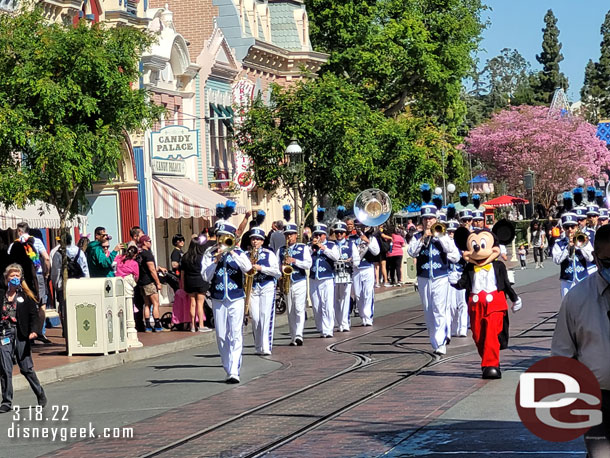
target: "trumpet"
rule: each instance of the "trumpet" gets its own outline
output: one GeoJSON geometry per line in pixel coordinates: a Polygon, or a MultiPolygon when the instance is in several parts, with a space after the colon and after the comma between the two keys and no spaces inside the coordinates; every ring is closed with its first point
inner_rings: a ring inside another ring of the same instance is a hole
{"type": "Polygon", "coordinates": [[[232,251],[236,246],[236,239],[235,235],[229,234],[223,234],[218,237],[218,244],[222,252],[225,253],[232,251]]]}
{"type": "Polygon", "coordinates": [[[446,226],[444,223],[440,222],[436,222],[430,227],[430,231],[431,235],[427,236],[425,240],[424,241],[424,246],[427,247],[429,246],[431,242],[434,237],[441,237],[445,235],[446,233],[446,226]]]}
{"type": "Polygon", "coordinates": [[[254,278],[256,274],[256,270],[254,267],[258,260],[258,249],[252,248],[250,251],[250,261],[252,265],[252,269],[245,274],[244,283],[245,302],[244,300],[245,311],[244,309],[245,316],[247,316],[249,312],[250,299],[254,281],[254,278]]]}
{"type": "Polygon", "coordinates": [[[579,230],[577,230],[573,237],[572,241],[575,247],[579,248],[584,246],[589,242],[589,238],[587,234],[586,233],[579,230]]]}

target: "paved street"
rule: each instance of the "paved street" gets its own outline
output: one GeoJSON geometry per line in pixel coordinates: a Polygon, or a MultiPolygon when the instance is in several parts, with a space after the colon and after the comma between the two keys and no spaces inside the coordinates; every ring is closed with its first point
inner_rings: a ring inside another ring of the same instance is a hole
{"type": "MultiPolygon", "coordinates": [[[[10,413],[0,418],[2,456],[222,456],[348,456],[543,456],[582,456],[582,441],[556,444],[538,440],[520,424],[513,401],[519,373],[539,358],[547,355],[559,301],[557,269],[547,261],[547,269],[517,271],[518,291],[524,302],[524,309],[511,317],[511,348],[502,353],[504,379],[497,381],[480,380],[479,360],[470,337],[454,339],[445,358],[439,359],[431,354],[417,293],[377,303],[374,328],[359,327],[357,318],[350,334],[336,334],[334,339],[318,339],[310,318],[304,347],[287,347],[286,328],[277,329],[273,357],[255,357],[250,335],[247,339],[240,386],[222,384],[223,371],[214,345],[129,364],[95,374],[48,385],[47,390],[50,403],[45,410],[45,419],[63,406],[69,406],[67,421],[11,421],[10,413]],[[133,439],[90,439],[80,442],[53,442],[49,439],[8,439],[8,428],[18,429],[32,426],[87,427],[90,421],[99,433],[105,427],[133,427],[133,439]]],[[[16,402],[24,407],[34,400],[29,389],[16,392],[16,402]]]]}

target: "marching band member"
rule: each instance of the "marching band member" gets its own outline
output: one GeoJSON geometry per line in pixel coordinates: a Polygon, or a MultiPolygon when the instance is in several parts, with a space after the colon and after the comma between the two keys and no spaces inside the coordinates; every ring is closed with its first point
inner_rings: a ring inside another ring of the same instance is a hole
{"type": "Polygon", "coordinates": [[[314,227],[312,241],[310,245],[312,260],[312,266],[310,270],[310,294],[316,327],[321,336],[329,338],[333,336],[334,320],[334,262],[339,259],[339,253],[336,245],[332,242],[327,240],[327,226],[322,223],[326,209],[318,208],[318,223],[314,227]]]}
{"type": "MultiPolygon", "coordinates": [[[[451,330],[451,336],[466,337],[468,329],[468,307],[466,299],[466,291],[450,287],[449,292],[450,314],[451,330]]],[[[447,211],[447,234],[453,239],[456,231],[460,226],[459,222],[455,219],[456,214],[456,210],[453,204],[449,204],[447,211]]],[[[466,263],[461,256],[461,252],[459,252],[461,259],[457,262],[449,262],[450,272],[455,272],[461,277],[466,263]]]]}
{"type": "Polygon", "coordinates": [[[473,213],[471,209],[467,207],[469,204],[468,199],[468,195],[465,191],[459,194],[460,204],[462,205],[462,209],[459,212],[459,219],[461,226],[468,228],[470,230],[472,229],[472,225],[473,213]]]}
{"type": "Polygon", "coordinates": [[[484,210],[480,209],[481,202],[480,195],[476,194],[472,196],[472,201],[475,209],[472,213],[472,228],[485,228],[484,210]]]}
{"type": "MultiPolygon", "coordinates": [[[[252,265],[247,254],[238,247],[232,249],[227,245],[217,244],[207,250],[202,259],[202,277],[211,284],[212,300],[217,342],[223,366],[227,374],[226,383],[239,383],[243,344],[242,330],[244,318],[244,300],[245,294],[243,288],[244,275],[252,269],[252,265]]],[[[235,235],[237,228],[226,220],[232,215],[236,203],[229,201],[224,208],[224,219],[216,222],[215,229],[219,240],[228,235],[228,239],[235,247],[236,241],[235,235]]]]}
{"type": "MultiPolygon", "coordinates": [[[[345,262],[344,266],[348,275],[352,273],[354,268],[357,268],[360,263],[360,258],[358,250],[355,244],[347,238],[347,224],[340,220],[344,217],[345,207],[338,207],[338,215],[339,221],[333,225],[333,231],[336,237],[336,245],[338,249],[340,257],[340,261],[345,262]]],[[[350,300],[352,285],[351,281],[338,283],[344,280],[339,278],[337,270],[335,273],[335,323],[338,328],[339,332],[343,332],[350,331],[350,300]]]]}
{"type": "Polygon", "coordinates": [[[605,225],[608,224],[609,217],[609,213],[607,208],[600,206],[600,214],[599,219],[598,217],[600,227],[605,225]]]}
{"type": "Polygon", "coordinates": [[[312,265],[312,260],[309,248],[304,243],[297,243],[298,229],[296,224],[289,222],[291,209],[288,204],[283,207],[284,213],[284,217],[287,222],[284,229],[284,234],[286,238],[286,247],[281,247],[278,251],[278,256],[281,266],[288,265],[292,267],[293,271],[291,275],[290,289],[286,298],[288,319],[291,337],[290,346],[299,346],[303,345],[303,334],[306,317],[305,311],[307,294],[307,275],[306,270],[310,269],[312,265]]]}
{"type": "MultiPolygon", "coordinates": [[[[359,264],[355,267],[353,278],[353,287],[357,311],[362,321],[362,326],[372,326],[374,313],[374,299],[375,271],[374,264],[380,252],[380,248],[377,238],[373,236],[372,228],[365,232],[359,229],[348,238],[355,244],[359,254],[360,260],[359,264]]],[[[354,220],[347,220],[347,226],[348,230],[353,230],[354,226],[354,220]]]]}
{"type": "MultiPolygon", "coordinates": [[[[253,227],[250,231],[250,239],[252,247],[250,253],[250,261],[254,263],[253,267],[255,271],[250,299],[250,314],[256,354],[261,355],[271,355],[274,328],[275,294],[276,281],[281,275],[277,258],[275,253],[269,249],[261,247],[265,240],[265,231],[260,227],[253,227]]],[[[256,221],[258,225],[262,224],[264,217],[264,212],[259,211],[259,216],[256,221]]]]}
{"type": "Polygon", "coordinates": [[[418,287],[423,306],[431,344],[435,354],[442,355],[446,353],[446,345],[450,340],[450,324],[448,320],[448,283],[449,262],[458,262],[460,258],[459,252],[453,240],[447,235],[432,233],[431,229],[437,223],[437,207],[431,204],[431,190],[429,184],[424,184],[421,188],[424,202],[421,207],[421,213],[424,229],[413,237],[408,247],[408,252],[411,257],[417,258],[416,268],[417,268],[418,287]]]}
{"type": "Polygon", "coordinates": [[[564,212],[561,217],[561,223],[564,230],[563,236],[555,242],[552,251],[553,261],[561,267],[560,277],[561,289],[561,296],[564,297],[573,286],[587,277],[589,273],[587,268],[589,263],[593,262],[593,250],[590,240],[586,243],[575,243],[574,238],[579,226],[576,215],[572,211],[572,197],[567,191],[564,195],[564,212]]]}

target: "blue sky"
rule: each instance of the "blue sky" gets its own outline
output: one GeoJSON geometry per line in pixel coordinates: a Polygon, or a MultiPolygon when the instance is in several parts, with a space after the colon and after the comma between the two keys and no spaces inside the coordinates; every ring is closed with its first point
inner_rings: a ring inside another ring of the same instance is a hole
{"type": "Polygon", "coordinates": [[[600,28],[606,14],[610,9],[610,2],[606,0],[486,0],[485,2],[492,10],[485,12],[484,16],[490,22],[483,34],[482,49],[478,56],[482,67],[486,60],[498,55],[502,48],[515,48],[530,62],[532,69],[537,70],[541,68],[535,58],[541,51],[543,19],[546,12],[550,7],[557,18],[564,59],[559,66],[569,79],[568,97],[571,103],[579,100],[584,76],[584,69],[589,59],[598,60],[600,52],[599,47],[601,40],[600,28]]]}

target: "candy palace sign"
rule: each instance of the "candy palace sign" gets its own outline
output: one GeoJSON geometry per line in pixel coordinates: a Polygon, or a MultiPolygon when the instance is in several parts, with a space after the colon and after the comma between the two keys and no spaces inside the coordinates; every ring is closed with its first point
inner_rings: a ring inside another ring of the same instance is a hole
{"type": "Polygon", "coordinates": [[[184,126],[177,126],[173,125],[162,128],[160,131],[151,133],[151,151],[153,159],[184,159],[198,155],[198,140],[199,130],[191,130],[184,126]]]}

